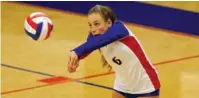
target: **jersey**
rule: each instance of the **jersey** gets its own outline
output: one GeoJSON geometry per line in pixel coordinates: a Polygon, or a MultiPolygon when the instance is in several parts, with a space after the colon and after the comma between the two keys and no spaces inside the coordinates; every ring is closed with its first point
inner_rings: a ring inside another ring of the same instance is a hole
{"type": "Polygon", "coordinates": [[[123,92],[133,94],[138,94],[149,93],[154,91],[160,88],[160,84],[157,72],[148,58],[140,43],[135,36],[121,21],[116,21],[108,30],[108,31],[101,35],[96,36],[92,36],[92,34],[90,34],[86,42],[75,49],[74,50],[77,54],[79,59],[82,59],[85,54],[93,51],[97,49],[100,49],[102,54],[107,62],[111,65],[111,66],[115,72],[115,76],[114,89],[123,92]]]}

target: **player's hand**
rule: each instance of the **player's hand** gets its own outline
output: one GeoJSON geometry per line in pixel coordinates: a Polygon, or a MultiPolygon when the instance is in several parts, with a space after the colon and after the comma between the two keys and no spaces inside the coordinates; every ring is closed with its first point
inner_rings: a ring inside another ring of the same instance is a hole
{"type": "Polygon", "coordinates": [[[68,67],[68,71],[71,73],[76,71],[76,70],[79,65],[78,57],[76,53],[73,51],[71,51],[69,55],[68,67]]]}

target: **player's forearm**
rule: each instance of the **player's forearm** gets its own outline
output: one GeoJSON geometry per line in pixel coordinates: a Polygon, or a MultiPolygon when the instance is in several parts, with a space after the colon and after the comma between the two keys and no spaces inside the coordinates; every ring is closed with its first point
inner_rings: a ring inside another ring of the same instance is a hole
{"type": "Polygon", "coordinates": [[[108,31],[101,35],[96,36],[92,36],[92,38],[91,38],[86,42],[73,50],[74,51],[75,51],[78,56],[78,58],[80,58],[85,54],[100,48],[109,44],[124,37],[129,35],[128,31],[125,27],[121,22],[117,22],[113,24],[108,30],[108,31]]]}

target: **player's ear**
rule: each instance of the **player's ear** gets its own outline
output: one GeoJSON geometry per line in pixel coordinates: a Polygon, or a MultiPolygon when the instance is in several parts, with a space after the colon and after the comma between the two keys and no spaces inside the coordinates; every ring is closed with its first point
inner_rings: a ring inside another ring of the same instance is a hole
{"type": "Polygon", "coordinates": [[[112,22],[110,18],[107,20],[108,27],[111,27],[112,26],[112,22]]]}

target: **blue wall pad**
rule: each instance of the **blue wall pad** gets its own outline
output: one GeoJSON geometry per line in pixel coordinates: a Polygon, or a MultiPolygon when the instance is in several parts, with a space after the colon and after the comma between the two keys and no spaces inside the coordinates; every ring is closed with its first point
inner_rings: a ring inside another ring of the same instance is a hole
{"type": "Polygon", "coordinates": [[[182,32],[195,35],[199,35],[199,13],[188,11],[177,9],[166,7],[139,2],[129,1],[33,1],[24,1],[24,3],[32,4],[37,5],[53,8],[69,11],[85,14],[89,11],[90,8],[97,4],[106,5],[110,6],[115,12],[119,20],[120,20],[133,23],[138,24],[164,29],[180,32],[182,32]]]}

